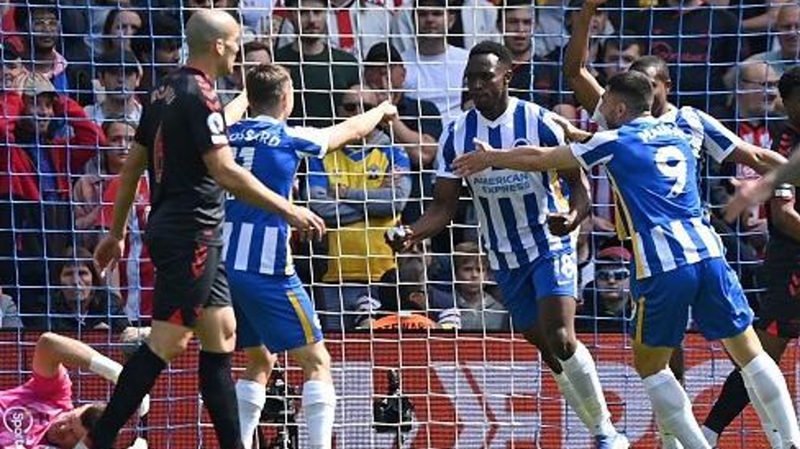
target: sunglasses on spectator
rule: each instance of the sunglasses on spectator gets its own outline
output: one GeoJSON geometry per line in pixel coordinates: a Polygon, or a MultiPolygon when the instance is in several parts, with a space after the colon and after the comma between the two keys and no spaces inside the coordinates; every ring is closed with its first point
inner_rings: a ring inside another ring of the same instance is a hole
{"type": "Polygon", "coordinates": [[[376,107],[377,105],[369,103],[347,102],[349,103],[343,103],[339,106],[346,112],[353,113],[358,111],[363,104],[363,110],[367,111],[376,107]]]}
{"type": "Polygon", "coordinates": [[[612,270],[602,270],[597,272],[596,276],[598,280],[606,281],[610,281],[612,280],[617,281],[621,281],[629,278],[630,274],[629,270],[624,268],[612,270]]]}

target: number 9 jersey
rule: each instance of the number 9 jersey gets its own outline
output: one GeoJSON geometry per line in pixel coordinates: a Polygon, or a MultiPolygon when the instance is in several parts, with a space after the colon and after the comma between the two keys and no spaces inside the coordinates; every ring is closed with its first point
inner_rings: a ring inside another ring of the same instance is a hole
{"type": "Polygon", "coordinates": [[[637,280],[723,255],[722,242],[711,227],[699,195],[696,154],[686,133],[676,124],[648,117],[634,120],[617,130],[598,132],[588,142],[571,144],[571,148],[574,155],[587,170],[604,163],[616,194],[626,234],[632,239],[637,280]]]}

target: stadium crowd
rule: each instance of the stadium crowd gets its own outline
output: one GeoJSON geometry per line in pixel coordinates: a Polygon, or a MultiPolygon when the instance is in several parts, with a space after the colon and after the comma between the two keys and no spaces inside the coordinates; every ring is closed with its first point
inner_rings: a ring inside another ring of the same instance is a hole
{"type": "MultiPolygon", "coordinates": [[[[399,114],[344,150],[302,162],[294,189],[295,200],[323,218],[330,232],[319,242],[292,236],[291,245],[297,271],[317,309],[324,332],[441,329],[446,332],[503,332],[519,330],[507,311],[484,244],[494,231],[479,227],[480,218],[466,183],[460,189],[454,220],[442,233],[397,253],[385,236],[419,220],[429,208],[448,125],[472,105],[464,77],[471,48],[486,40],[503,44],[515,59],[508,85],[512,95],[552,110],[584,130],[597,131],[597,99],[586,101],[586,92],[575,86],[588,81],[599,87],[637,61],[653,69],[661,116],[676,107],[692,106],[718,119],[745,143],[774,150],[787,158],[796,143],[784,117],[799,117],[796,104],[783,103],[800,83],[800,72],[791,69],[800,59],[800,5],[794,1],[710,0],[594,0],[588,8],[581,0],[334,0],[220,0],[25,0],[2,4],[0,148],[0,328],[69,333],[100,329],[119,336],[151,323],[155,272],[143,235],[147,225],[150,192],[147,179],[141,178],[129,216],[124,259],[113,270],[98,271],[91,254],[113,223],[113,201],[120,186],[120,176],[151,88],[185,60],[184,27],[192,13],[204,8],[224,9],[243,25],[235,72],[216,85],[224,104],[233,101],[245,87],[247,69],[272,61],[288,69],[295,92],[290,125],[327,127],[368,111],[389,100],[399,114]]],[[[703,201],[756,313],[766,286],[787,281],[786,297],[800,298],[798,216],[792,187],[781,186],[772,199],[729,222],[722,212],[741,180],[760,176],[749,166],[733,161],[720,162],[704,154],[699,162],[703,201]],[[762,268],[770,244],[780,260],[771,259],[772,281],[762,268]]],[[[619,333],[630,329],[638,306],[630,291],[632,247],[618,238],[619,214],[607,173],[598,167],[590,173],[592,212],[572,236],[577,242],[575,260],[561,266],[579,277],[577,329],[619,333]]],[[[56,376],[64,410],[72,409],[70,383],[62,365],[87,368],[103,375],[106,362],[114,369],[107,379],[116,384],[119,367],[75,343],[46,332],[38,345],[31,384],[56,376]]],[[[77,442],[56,432],[85,432],[91,417],[73,413],[70,422],[43,425],[66,448],[77,442]]],[[[565,181],[553,176],[553,192],[570,190],[565,181]]],[[[800,331],[781,328],[780,337],[788,339],[800,331]]],[[[496,194],[509,185],[484,185],[496,194]]]]}
{"type": "MultiPolygon", "coordinates": [[[[31,0],[3,5],[2,94],[0,109],[0,278],[2,326],[56,331],[107,328],[117,333],[129,325],[146,325],[152,309],[154,270],[142,238],[148,214],[148,184],[143,178],[130,217],[126,258],[113,273],[97,273],[88,257],[109,223],[119,172],[142,111],[142,98],[155,83],[183,60],[182,26],[196,8],[225,8],[244,25],[237,71],[217,86],[226,102],[242,89],[246,69],[271,60],[288,68],[297,94],[291,125],[326,126],[369,109],[388,98],[398,107],[399,117],[349,149],[302,166],[295,196],[323,218],[331,231],[323,242],[292,241],[299,272],[316,303],[326,331],[398,326],[488,331],[513,329],[480,244],[481,235],[468,189],[463,188],[454,225],[424,244],[396,257],[383,239],[386,229],[416,221],[429,202],[435,178],[437,140],[451,120],[472,104],[464,88],[463,74],[469,49],[482,39],[501,42],[514,54],[515,65],[510,85],[513,96],[534,101],[591,130],[591,115],[571,93],[567,46],[583,2],[506,0],[493,3],[486,0],[342,1],[305,0],[274,4],[271,0],[204,2],[69,0],[31,0]],[[402,320],[381,320],[400,313],[402,320]]],[[[695,106],[719,119],[745,141],[787,154],[792,148],[773,131],[785,113],[776,89],[779,77],[800,58],[800,7],[794,2],[779,3],[685,0],[623,2],[611,0],[594,12],[583,66],[601,83],[643,55],[655,55],[667,62],[670,103],[695,106]]],[[[584,329],[623,330],[635,312],[628,289],[630,248],[614,238],[615,210],[608,178],[599,170],[591,175],[593,210],[577,237],[581,293],[578,325],[584,329]]],[[[757,308],[761,283],[760,268],[771,229],[792,226],[781,213],[793,199],[792,191],[730,223],[721,219],[721,209],[736,187],[729,180],[757,177],[752,170],[734,163],[718,164],[709,159],[702,166],[704,195],[732,263],[757,308]]]]}

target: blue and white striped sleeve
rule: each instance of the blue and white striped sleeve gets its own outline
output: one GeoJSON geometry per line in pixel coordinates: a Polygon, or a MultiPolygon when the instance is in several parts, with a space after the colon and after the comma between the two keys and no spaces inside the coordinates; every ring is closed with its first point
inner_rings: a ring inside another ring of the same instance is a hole
{"type": "Polygon", "coordinates": [[[311,157],[322,158],[328,150],[328,144],[330,137],[330,131],[327,129],[323,129],[307,127],[286,127],[286,134],[293,139],[294,148],[299,157],[311,157]]]}
{"type": "Polygon", "coordinates": [[[573,143],[569,145],[572,152],[575,157],[587,171],[594,167],[601,164],[607,164],[613,157],[616,150],[619,145],[617,131],[604,131],[596,133],[589,141],[583,143],[573,143]]]}
{"type": "Polygon", "coordinates": [[[716,119],[706,113],[694,108],[682,108],[682,113],[694,115],[696,122],[702,131],[703,140],[702,142],[704,150],[715,160],[721,163],[735,150],[740,143],[741,139],[716,119]]]}
{"type": "Polygon", "coordinates": [[[439,142],[439,149],[437,153],[437,176],[443,178],[458,179],[461,178],[453,172],[452,165],[453,162],[457,156],[455,145],[455,121],[450,123],[440,137],[439,142]]]}

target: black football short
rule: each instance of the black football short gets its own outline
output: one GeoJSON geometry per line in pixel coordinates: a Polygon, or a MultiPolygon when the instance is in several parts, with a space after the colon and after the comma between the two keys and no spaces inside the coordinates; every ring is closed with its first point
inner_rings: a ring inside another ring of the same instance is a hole
{"type": "Polygon", "coordinates": [[[193,241],[170,241],[160,238],[147,240],[152,261],[156,270],[154,294],[153,319],[193,328],[205,307],[216,306],[232,306],[231,298],[224,265],[221,260],[222,247],[208,245],[193,241]]]}
{"type": "Polygon", "coordinates": [[[767,294],[762,296],[759,318],[756,323],[756,327],[778,337],[792,339],[800,337],[800,247],[791,243],[781,242],[771,242],[768,248],[763,270],[767,294]]]}

